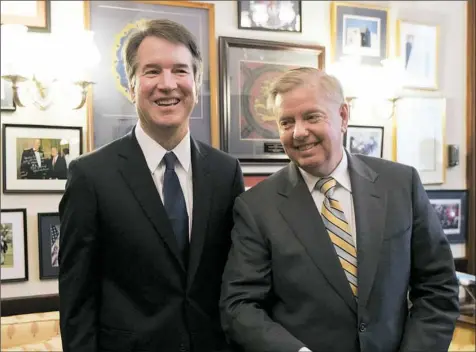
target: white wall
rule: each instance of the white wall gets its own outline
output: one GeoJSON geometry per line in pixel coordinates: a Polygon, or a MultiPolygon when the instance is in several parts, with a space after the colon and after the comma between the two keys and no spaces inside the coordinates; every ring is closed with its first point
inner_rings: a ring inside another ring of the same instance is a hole
{"type": "MultiPolygon", "coordinates": [[[[399,13],[408,16],[424,16],[437,19],[442,24],[441,37],[441,44],[443,55],[440,62],[441,94],[447,98],[448,111],[446,141],[450,144],[459,144],[462,153],[460,166],[447,170],[446,184],[431,188],[465,189],[465,80],[466,76],[465,31],[466,18],[464,1],[378,1],[379,6],[390,6],[390,30],[394,31],[395,20],[399,13]]],[[[207,1],[215,4],[216,22],[216,36],[227,36],[290,42],[295,43],[310,43],[324,45],[327,51],[326,63],[330,64],[330,1],[303,1],[303,32],[298,34],[253,31],[237,29],[236,1],[207,1]]],[[[1,193],[1,208],[27,208],[29,281],[22,283],[1,284],[1,298],[57,293],[57,280],[39,281],[39,264],[37,221],[37,212],[56,212],[61,195],[11,195],[1,193]]],[[[76,111],[59,103],[43,113],[33,107],[19,108],[13,113],[2,113],[1,118],[2,123],[53,124],[76,126],[83,126],[86,135],[86,108],[76,111]]],[[[83,28],[83,5],[81,1],[52,1],[52,32],[83,28]]],[[[464,245],[453,246],[455,258],[464,256],[464,245]]],[[[31,33],[35,37],[38,48],[49,34],[31,33]]],[[[391,135],[386,135],[385,156],[391,155],[391,135]]],[[[254,168],[245,167],[245,172],[258,171],[254,168]]],[[[369,122],[364,119],[352,123],[369,122]]]]}

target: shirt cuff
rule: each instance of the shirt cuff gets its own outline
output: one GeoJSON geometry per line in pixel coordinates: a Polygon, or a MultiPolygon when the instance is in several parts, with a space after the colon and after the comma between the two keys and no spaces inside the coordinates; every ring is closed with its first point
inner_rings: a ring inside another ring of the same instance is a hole
{"type": "Polygon", "coordinates": [[[302,348],[297,352],[313,352],[311,350],[306,347],[304,347],[302,348]]]}

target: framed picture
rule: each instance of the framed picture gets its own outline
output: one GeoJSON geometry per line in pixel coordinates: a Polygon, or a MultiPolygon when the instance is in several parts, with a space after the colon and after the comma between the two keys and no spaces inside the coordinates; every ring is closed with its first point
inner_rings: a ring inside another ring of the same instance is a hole
{"type": "Polygon", "coordinates": [[[359,154],[381,158],[383,157],[383,148],[384,126],[375,126],[349,125],[344,138],[344,145],[349,152],[359,154]]]}
{"type": "Polygon", "coordinates": [[[19,24],[27,26],[29,31],[36,32],[51,32],[51,0],[38,0],[36,1],[1,1],[1,24],[19,24]]]}
{"type": "Polygon", "coordinates": [[[13,100],[13,91],[11,82],[6,81],[3,79],[0,80],[1,88],[1,111],[15,111],[16,107],[13,100]]]}
{"type": "Polygon", "coordinates": [[[70,161],[81,155],[83,150],[82,135],[82,127],[39,125],[3,124],[3,193],[60,193],[64,192],[67,176],[67,172],[70,161]]]}
{"type": "Polygon", "coordinates": [[[94,1],[85,1],[85,8],[86,13],[85,18],[89,19],[87,27],[95,33],[95,39],[102,58],[100,63],[95,67],[92,75],[96,80],[92,95],[92,108],[88,118],[88,150],[95,149],[123,136],[130,131],[137,122],[137,113],[134,105],[131,100],[125,68],[121,53],[126,39],[137,27],[142,21],[152,19],[169,19],[177,22],[188,28],[196,37],[203,59],[203,77],[197,103],[191,115],[190,124],[191,135],[198,140],[219,148],[219,122],[217,112],[217,68],[216,41],[214,27],[214,5],[208,3],[180,1],[94,1]]]}
{"type": "Polygon", "coordinates": [[[405,164],[413,166],[418,172],[423,184],[441,184],[445,182],[446,159],[445,148],[446,112],[446,99],[442,98],[424,97],[406,97],[396,101],[396,112],[394,116],[394,124],[395,128],[394,137],[394,151],[393,160],[405,164]]]}
{"type": "Polygon", "coordinates": [[[443,230],[447,237],[450,243],[466,243],[467,219],[467,191],[463,190],[427,190],[427,192],[430,202],[434,208],[441,223],[443,230]]]}
{"type": "Polygon", "coordinates": [[[399,20],[397,23],[397,54],[403,62],[405,76],[403,82],[403,86],[407,88],[434,90],[438,90],[438,50],[439,26],[415,23],[399,20]]]}
{"type": "Polygon", "coordinates": [[[59,213],[38,213],[38,233],[39,253],[40,275],[40,279],[53,279],[58,277],[59,268],[58,259],[60,235],[60,220],[59,213]]]}
{"type": "Polygon", "coordinates": [[[376,7],[366,4],[333,2],[331,6],[331,44],[333,61],[337,61],[346,55],[360,56],[363,64],[375,66],[380,66],[382,60],[386,59],[388,51],[389,36],[388,27],[388,11],[386,8],[376,7]]]}
{"type": "Polygon", "coordinates": [[[286,32],[302,32],[302,10],[301,1],[247,1],[237,0],[238,10],[238,28],[245,29],[286,32]]]}
{"type": "Polygon", "coordinates": [[[324,69],[325,48],[317,45],[302,45],[241,38],[219,37],[220,61],[220,93],[222,124],[222,149],[244,161],[252,162],[261,161],[280,162],[289,160],[280,142],[276,118],[267,105],[268,92],[273,81],[289,69],[305,66],[324,69]]]}
{"type": "Polygon", "coordinates": [[[248,175],[244,175],[245,190],[247,190],[254,186],[265,179],[271,175],[268,174],[246,174],[248,175]]]}
{"type": "Polygon", "coordinates": [[[26,209],[1,209],[0,239],[1,245],[0,253],[1,255],[1,282],[7,282],[28,281],[28,276],[27,225],[26,214],[26,209]]]}

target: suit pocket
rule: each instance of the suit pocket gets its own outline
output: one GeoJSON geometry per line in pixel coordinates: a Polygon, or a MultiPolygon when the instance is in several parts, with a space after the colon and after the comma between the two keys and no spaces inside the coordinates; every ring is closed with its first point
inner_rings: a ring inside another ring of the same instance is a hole
{"type": "Polygon", "coordinates": [[[401,228],[401,229],[394,231],[388,233],[386,232],[383,238],[384,241],[386,241],[403,236],[410,230],[411,230],[412,224],[411,224],[404,226],[404,229],[401,228]]]}
{"type": "Polygon", "coordinates": [[[122,352],[131,351],[134,343],[134,333],[130,331],[122,330],[106,327],[101,327],[98,340],[99,349],[102,351],[109,351],[122,352]]]}

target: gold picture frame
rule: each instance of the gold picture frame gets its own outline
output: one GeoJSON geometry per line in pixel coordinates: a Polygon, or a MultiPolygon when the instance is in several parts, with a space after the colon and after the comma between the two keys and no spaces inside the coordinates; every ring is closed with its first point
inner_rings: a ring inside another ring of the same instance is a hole
{"type": "Polygon", "coordinates": [[[1,24],[19,24],[27,26],[29,31],[34,32],[51,32],[51,0],[39,0],[37,1],[2,1],[1,16],[1,24]]]}
{"type": "MultiPolygon", "coordinates": [[[[215,36],[215,9],[214,4],[191,1],[156,1],[138,0],[132,2],[138,5],[157,5],[162,6],[160,13],[165,14],[166,7],[184,8],[197,11],[206,10],[208,21],[201,41],[206,42],[208,47],[204,56],[204,72],[208,72],[209,75],[204,74],[204,84],[208,76],[208,89],[206,92],[203,87],[201,93],[209,108],[209,133],[210,137],[208,143],[214,147],[220,148],[220,123],[218,113],[218,71],[217,40],[215,36]]],[[[87,116],[87,131],[86,144],[88,152],[93,150],[100,146],[95,144],[95,133],[99,133],[95,127],[95,123],[94,116],[98,116],[94,109],[94,97],[95,93],[90,90],[88,95],[87,116]]],[[[91,2],[97,7],[98,1],[84,0],[84,19],[85,29],[94,30],[96,38],[100,34],[97,29],[91,27],[91,2]]],[[[123,4],[127,5],[128,1],[119,1],[114,3],[114,6],[119,7],[123,4]]],[[[191,121],[191,132],[194,133],[193,125],[194,121],[192,116],[191,121]]],[[[99,88],[100,81],[94,86],[99,88]]],[[[176,16],[179,9],[173,13],[176,16]]],[[[136,15],[140,12],[135,9],[136,15]]],[[[158,13],[159,7],[156,13],[158,13]]]]}
{"type": "Polygon", "coordinates": [[[390,45],[390,34],[391,26],[388,13],[389,9],[385,7],[368,4],[349,2],[345,2],[333,1],[330,6],[331,44],[331,60],[334,62],[347,55],[357,55],[362,57],[361,63],[365,65],[380,66],[382,61],[388,57],[390,45]],[[352,45],[348,42],[350,37],[348,32],[359,27],[352,28],[356,25],[368,25],[369,32],[367,36],[363,35],[361,38],[368,37],[367,44],[352,45]]]}
{"type": "Polygon", "coordinates": [[[431,24],[408,20],[398,19],[396,26],[396,54],[402,61],[405,73],[403,87],[407,89],[424,90],[434,91],[439,89],[438,71],[439,65],[439,48],[440,26],[435,24],[431,24]]]}

